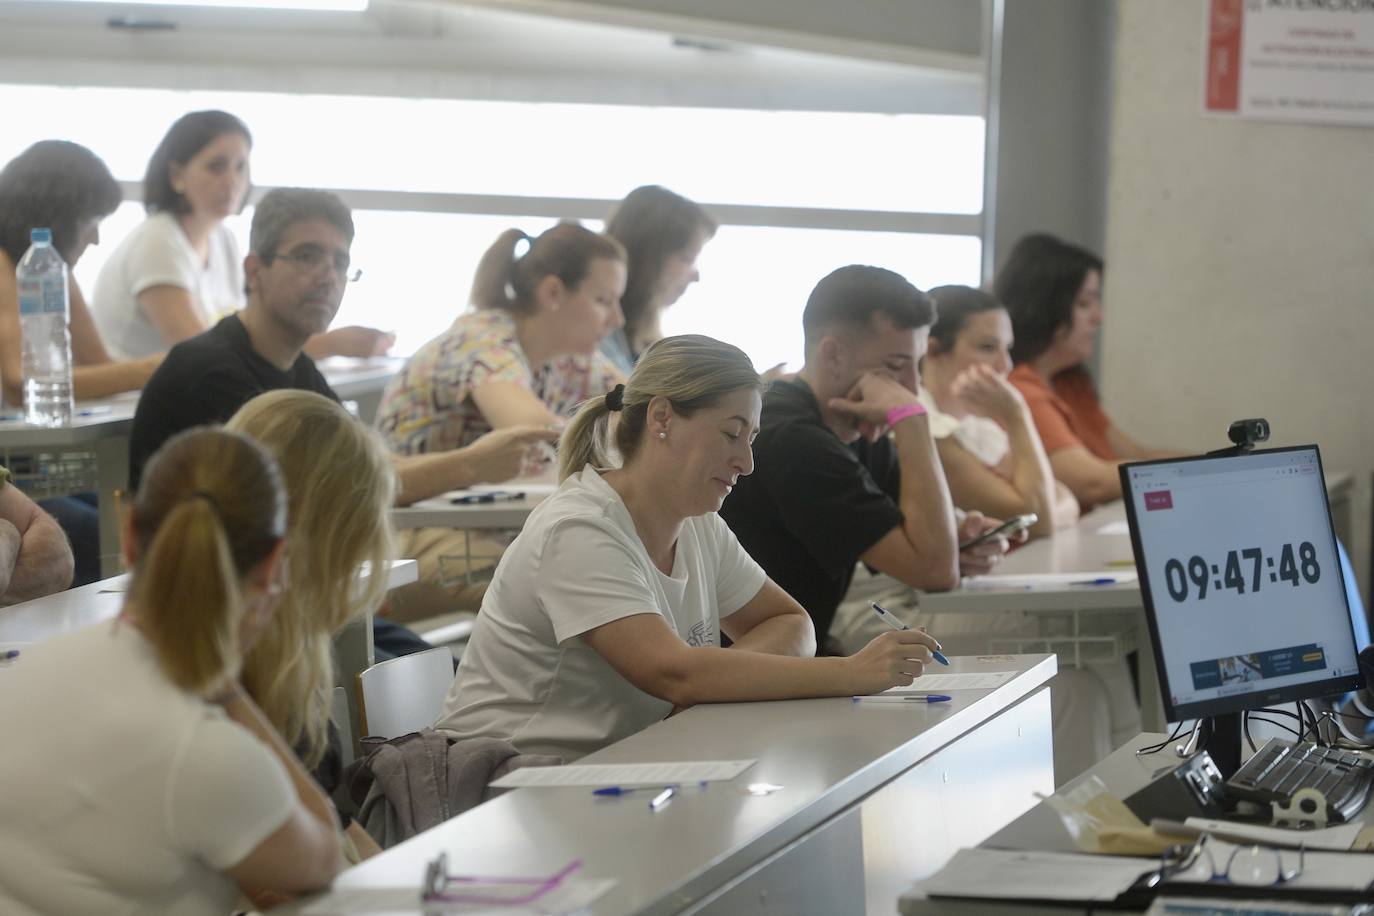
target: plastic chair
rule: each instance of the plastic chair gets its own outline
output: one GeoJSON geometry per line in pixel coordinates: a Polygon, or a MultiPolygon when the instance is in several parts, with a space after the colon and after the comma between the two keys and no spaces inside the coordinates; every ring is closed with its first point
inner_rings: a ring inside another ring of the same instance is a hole
{"type": "Polygon", "coordinates": [[[432,726],[438,717],[454,677],[453,658],[448,648],[441,647],[388,660],[374,665],[358,674],[359,710],[362,735],[389,739],[432,726]]]}

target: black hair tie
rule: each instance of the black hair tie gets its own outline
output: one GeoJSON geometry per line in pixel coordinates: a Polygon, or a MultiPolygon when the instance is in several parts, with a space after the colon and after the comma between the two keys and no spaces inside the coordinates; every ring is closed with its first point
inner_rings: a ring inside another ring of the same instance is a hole
{"type": "Polygon", "coordinates": [[[617,384],[613,390],[605,396],[605,402],[608,410],[615,412],[619,412],[624,408],[623,399],[625,388],[625,384],[617,384]]]}

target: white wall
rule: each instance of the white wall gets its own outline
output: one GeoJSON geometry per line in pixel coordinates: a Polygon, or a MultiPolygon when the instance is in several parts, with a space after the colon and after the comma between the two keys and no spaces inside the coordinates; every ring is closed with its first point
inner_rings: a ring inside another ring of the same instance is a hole
{"type": "Polygon", "coordinates": [[[1374,157],[1374,129],[1306,126],[1208,118],[1201,114],[1204,0],[1176,0],[1168,4],[1128,2],[1119,5],[1111,146],[1102,388],[1108,407],[1121,426],[1146,441],[1194,449],[1224,446],[1227,422],[1242,417],[1267,416],[1277,444],[1319,442],[1328,468],[1356,473],[1360,506],[1352,552],[1358,572],[1368,572],[1370,523],[1367,509],[1374,454],[1374,199],[1367,174],[1374,157]]]}

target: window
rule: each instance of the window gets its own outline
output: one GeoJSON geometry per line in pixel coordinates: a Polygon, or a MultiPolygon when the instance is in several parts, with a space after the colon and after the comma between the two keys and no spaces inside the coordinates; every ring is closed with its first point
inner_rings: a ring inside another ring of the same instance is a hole
{"type": "MultiPolygon", "coordinates": [[[[0,157],[6,161],[34,140],[60,137],[92,147],[136,197],[148,156],[173,119],[191,109],[219,107],[241,116],[254,132],[253,181],[258,187],[314,185],[343,191],[355,205],[354,261],[365,271],[363,281],[349,289],[338,321],[397,330],[397,354],[406,355],[449,324],[464,305],[477,259],[500,230],[516,225],[533,235],[561,217],[576,217],[598,227],[612,204],[637,184],[659,183],[718,209],[724,225],[699,262],[703,279],[664,318],[665,331],[706,333],[741,344],[760,367],[801,360],[800,312],[813,283],[836,266],[858,262],[892,267],[920,286],[979,282],[984,120],[969,116],[806,111],[765,111],[647,106],[12,85],[0,87],[8,128],[0,138],[0,157]],[[120,130],[107,130],[109,111],[120,112],[120,130]]],[[[88,293],[105,255],[140,218],[140,207],[130,202],[102,226],[102,245],[90,251],[74,273],[88,293]]],[[[231,222],[245,249],[249,213],[231,222]]]]}

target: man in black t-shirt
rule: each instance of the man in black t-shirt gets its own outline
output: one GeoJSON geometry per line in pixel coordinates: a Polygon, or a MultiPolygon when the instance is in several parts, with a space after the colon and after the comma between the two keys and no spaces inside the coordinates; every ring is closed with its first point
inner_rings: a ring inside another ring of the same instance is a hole
{"type": "MultiPolygon", "coordinates": [[[[247,400],[268,391],[294,387],[314,391],[334,400],[340,400],[303,349],[309,337],[327,330],[339,307],[351,270],[350,249],[354,231],[350,211],[336,195],[317,190],[281,189],[270,192],[256,207],[244,266],[248,295],[247,307],[205,333],[174,346],[145,387],[137,405],[130,438],[131,486],[137,487],[145,463],[169,437],[196,425],[226,422],[247,400]]],[[[499,482],[515,476],[524,465],[528,448],[535,441],[553,441],[558,434],[542,427],[519,426],[495,430],[463,449],[417,456],[393,456],[402,505],[479,482],[499,482]]],[[[406,631],[378,618],[373,622],[378,649],[387,655],[429,647],[406,631]]]]}
{"type": "Polygon", "coordinates": [[[1008,548],[1004,539],[960,557],[957,545],[997,523],[973,512],[958,526],[926,415],[916,396],[918,367],[935,314],[933,302],[899,275],[877,267],[848,266],[823,278],[810,296],[803,317],[807,363],[794,379],[774,383],[764,397],[760,431],[754,445],[754,472],[740,480],[719,511],[750,555],[814,617],[818,644],[824,646],[833,619],[859,561],[914,588],[939,591],[958,585],[962,563],[967,572],[984,571],[1008,548]]]}
{"type": "MultiPolygon", "coordinates": [[[[136,488],[145,462],[172,435],[195,425],[226,422],[246,401],[263,392],[298,387],[339,400],[304,349],[307,339],[328,329],[339,307],[351,270],[350,249],[354,231],[350,210],[336,195],[312,189],[278,189],[266,195],[256,208],[244,267],[249,300],[245,308],[205,333],[174,346],[145,387],[137,406],[130,438],[130,484],[136,488]]],[[[476,483],[505,481],[519,472],[533,441],[554,441],[558,434],[542,427],[518,426],[493,431],[465,448],[437,454],[394,457],[402,505],[476,483]]]]}

